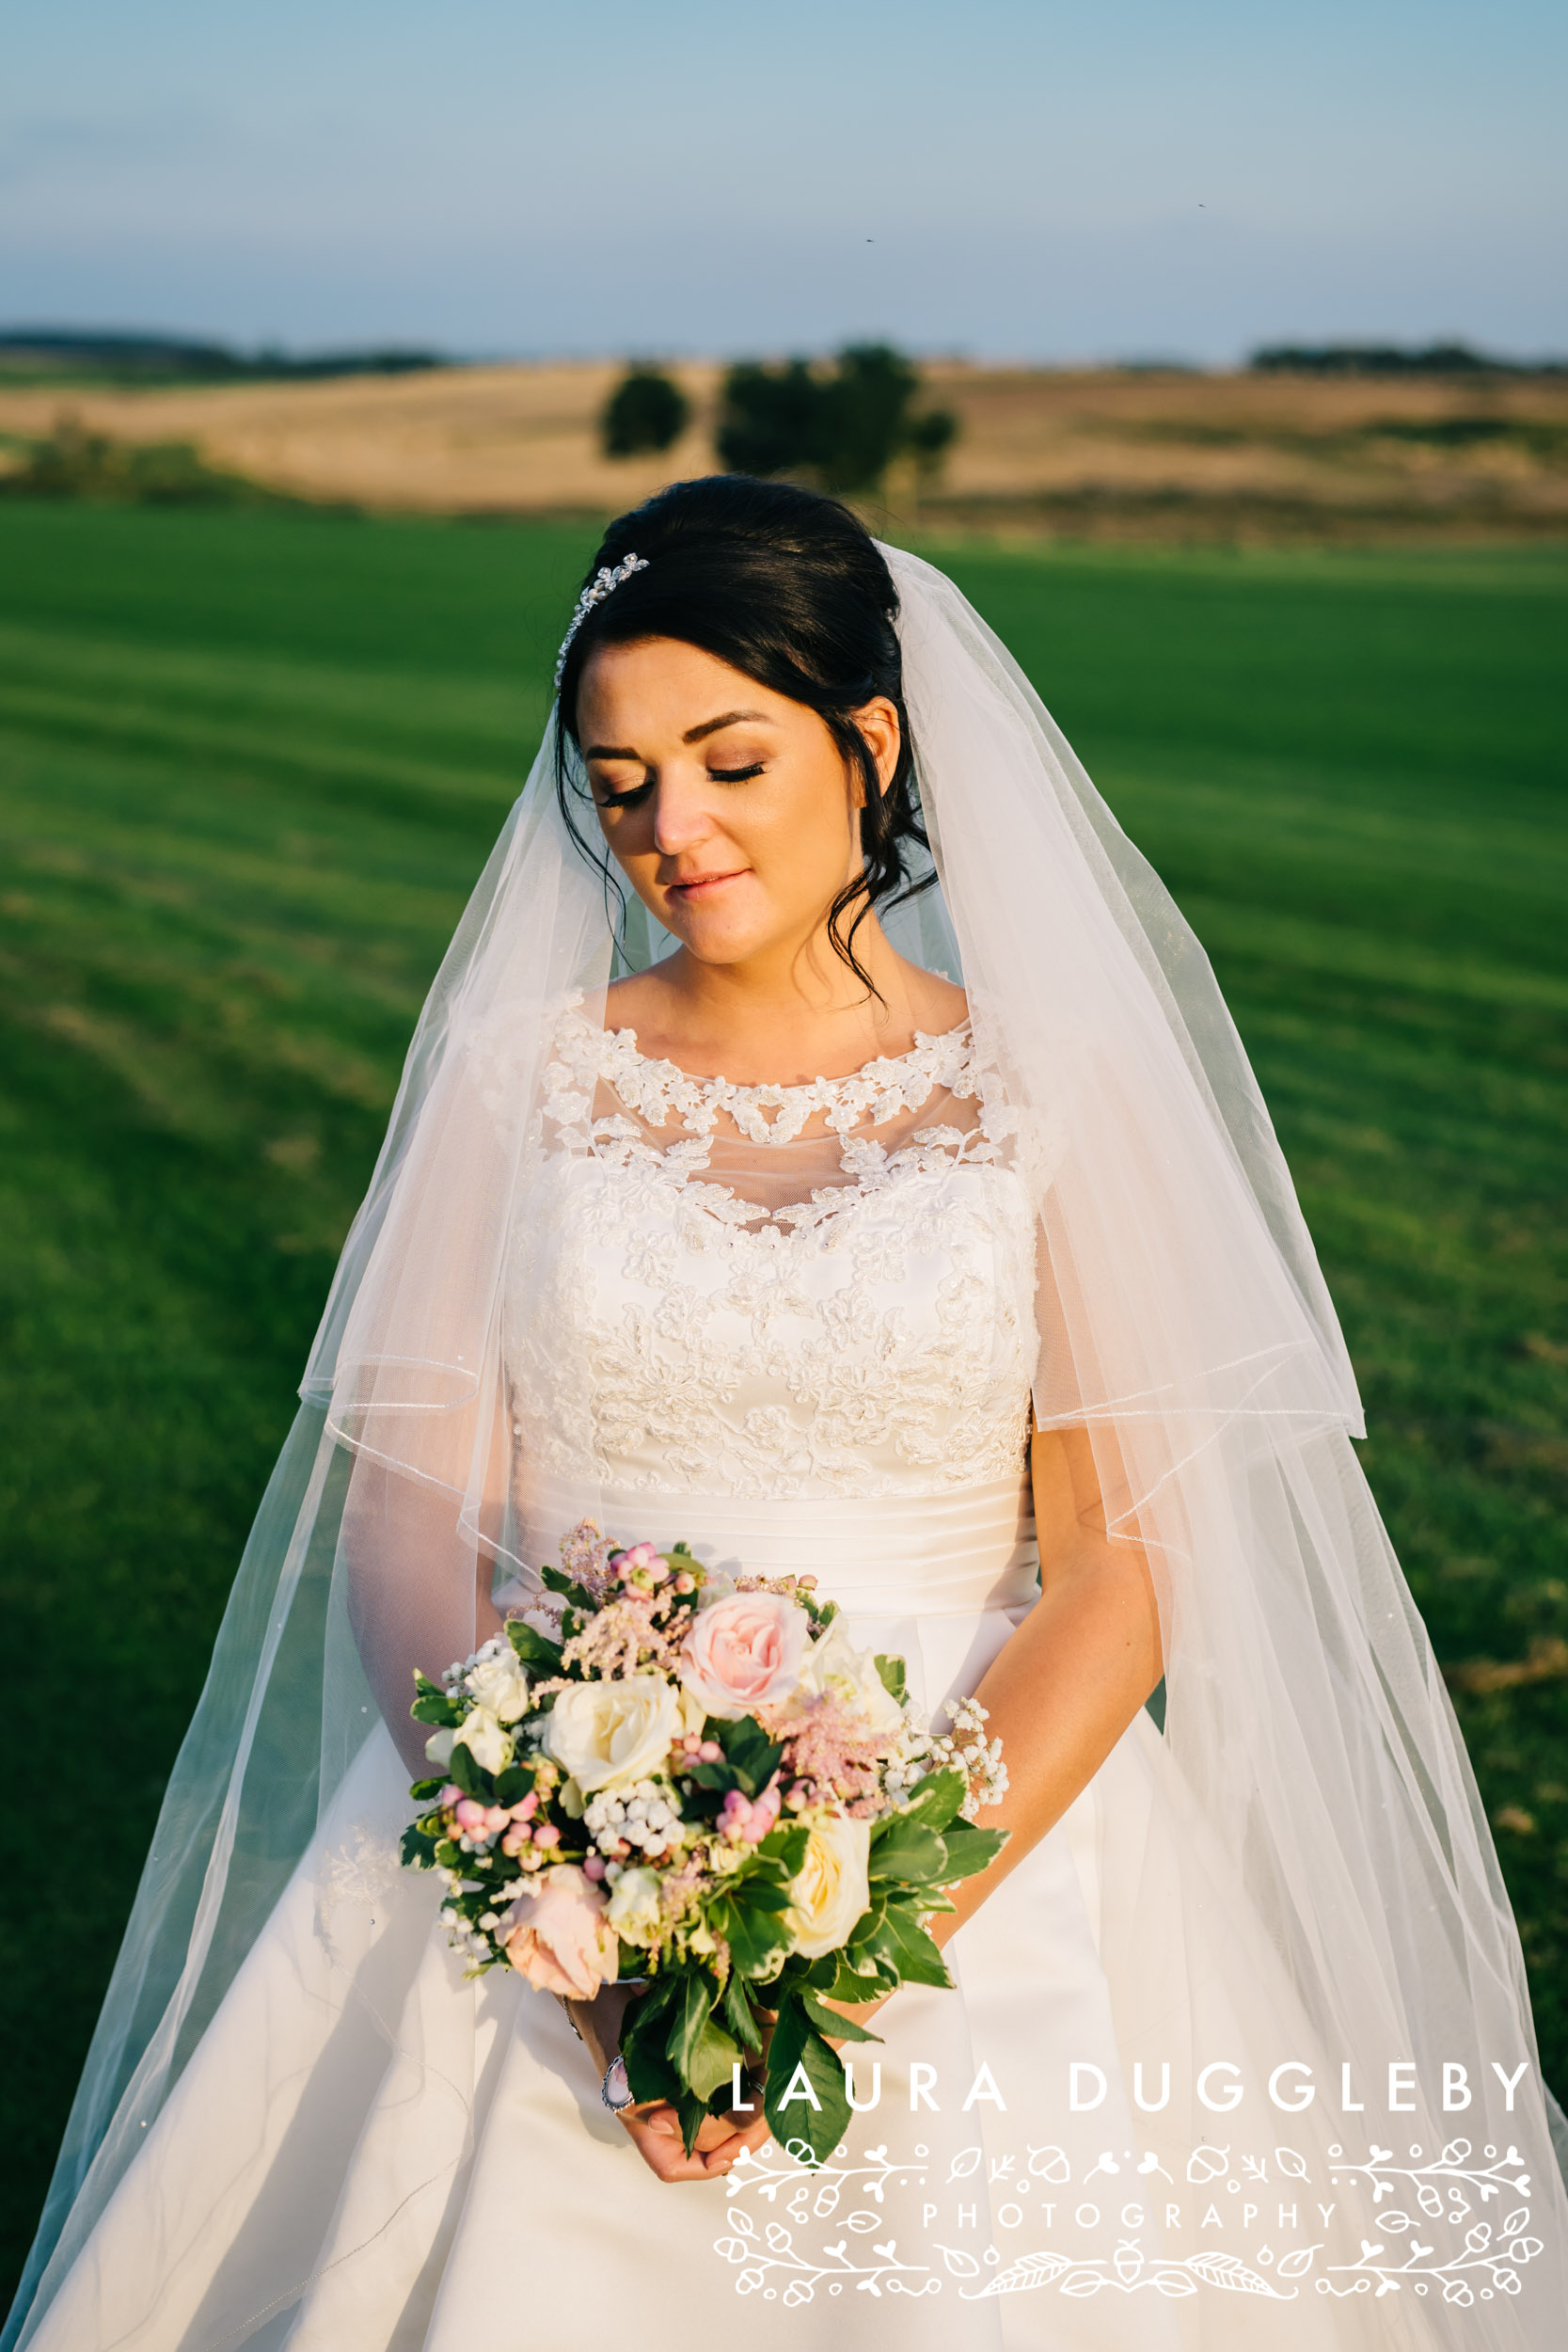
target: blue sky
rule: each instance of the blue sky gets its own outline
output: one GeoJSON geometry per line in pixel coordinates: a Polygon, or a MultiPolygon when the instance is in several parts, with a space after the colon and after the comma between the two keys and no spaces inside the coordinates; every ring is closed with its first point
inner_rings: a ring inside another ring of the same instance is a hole
{"type": "Polygon", "coordinates": [[[297,344],[412,338],[475,352],[738,352],[825,347],[849,335],[888,334],[922,351],[1050,358],[1168,354],[1224,360],[1262,339],[1456,333],[1511,351],[1567,349],[1568,12],[1558,0],[1322,0],[1283,8],[1270,0],[949,1],[708,0],[450,0],[443,8],[399,0],[12,0],[0,78],[0,320],[156,326],[297,344]]]}

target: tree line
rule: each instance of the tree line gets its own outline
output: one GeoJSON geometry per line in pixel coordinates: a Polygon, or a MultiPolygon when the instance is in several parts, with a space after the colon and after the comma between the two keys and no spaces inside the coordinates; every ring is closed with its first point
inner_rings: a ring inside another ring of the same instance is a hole
{"type": "MultiPolygon", "coordinates": [[[[795,358],[774,365],[744,360],[730,366],[721,383],[715,436],[716,454],[724,469],[762,476],[791,475],[808,479],[835,493],[875,490],[898,460],[910,461],[922,481],[935,476],[958,430],[953,413],[923,402],[920,373],[908,358],[885,342],[848,345],[827,364],[795,358]]],[[[660,453],[672,447],[690,426],[691,403],[673,377],[651,364],[633,364],[610,393],[601,418],[602,447],[611,459],[660,453]]]]}

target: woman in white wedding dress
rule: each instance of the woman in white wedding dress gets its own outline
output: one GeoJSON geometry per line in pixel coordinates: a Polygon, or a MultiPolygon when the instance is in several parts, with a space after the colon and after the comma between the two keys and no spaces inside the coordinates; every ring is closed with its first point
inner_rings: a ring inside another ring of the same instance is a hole
{"type": "Polygon", "coordinates": [[[1565,2202],[1511,1915],[1441,1681],[1349,1445],[1359,1417],[1349,1363],[1267,1118],[1200,951],[1007,657],[947,581],[808,492],[728,479],[676,486],[610,529],[562,655],[559,716],[437,979],[168,1797],[7,2344],[52,2352],[437,2352],[583,2345],[626,2328],[657,2348],[739,2325],[759,2344],[820,2347],[1540,2347],[1561,2341],[1565,2202]],[[865,1647],[899,1651],[930,1710],[977,1691],[1009,1765],[1005,1852],[937,1925],[956,1983],[895,1994],[854,2052],[852,2129],[816,2173],[745,2110],[712,2118],[688,2158],[667,2110],[616,2105],[619,1987],[571,2012],[510,1976],[467,1980],[436,1923],[437,1892],[394,1861],[420,1738],[404,1714],[413,1666],[437,1671],[539,1590],[537,1571],[581,1518],[752,1571],[815,1574],[865,1647]]]}

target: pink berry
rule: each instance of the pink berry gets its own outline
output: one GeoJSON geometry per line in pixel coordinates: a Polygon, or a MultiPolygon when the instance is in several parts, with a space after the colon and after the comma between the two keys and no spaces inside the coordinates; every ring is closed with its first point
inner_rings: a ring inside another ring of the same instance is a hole
{"type": "Polygon", "coordinates": [[[463,1797],[455,1806],[456,1821],[463,1830],[471,1834],[483,1828],[485,1820],[485,1808],[470,1797],[463,1797]]]}
{"type": "Polygon", "coordinates": [[[542,1849],[553,1847],[561,1843],[561,1831],[551,1823],[546,1822],[535,1828],[532,1833],[532,1841],[535,1846],[542,1849]]]}
{"type": "Polygon", "coordinates": [[[524,1822],[530,1820],[537,1809],[539,1799],[536,1791],[531,1789],[519,1803],[512,1807],[510,1817],[514,1821],[524,1822]]]}
{"type": "Polygon", "coordinates": [[[700,1761],[710,1763],[717,1761],[721,1757],[722,1751],[719,1742],[710,1739],[704,1739],[699,1743],[697,1751],[700,1761]]]}
{"type": "Polygon", "coordinates": [[[596,1882],[604,1878],[606,1867],[604,1860],[597,1853],[590,1853],[585,1859],[582,1866],[584,1874],[589,1880],[596,1882]]]}

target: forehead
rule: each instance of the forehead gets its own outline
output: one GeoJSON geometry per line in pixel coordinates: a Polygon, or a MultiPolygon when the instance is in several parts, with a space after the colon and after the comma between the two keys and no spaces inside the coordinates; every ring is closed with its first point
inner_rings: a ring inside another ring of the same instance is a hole
{"type": "Polygon", "coordinates": [[[680,734],[728,710],[745,710],[779,723],[812,715],[714,655],[678,640],[658,638],[595,646],[584,664],[578,695],[578,735],[612,733],[619,738],[633,730],[680,734]]]}

